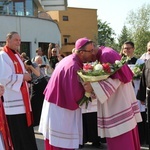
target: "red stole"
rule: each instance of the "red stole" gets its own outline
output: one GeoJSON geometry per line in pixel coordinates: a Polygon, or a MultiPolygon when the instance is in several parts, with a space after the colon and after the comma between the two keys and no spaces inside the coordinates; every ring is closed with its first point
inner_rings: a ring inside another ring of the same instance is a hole
{"type": "Polygon", "coordinates": [[[14,150],[13,145],[12,143],[10,134],[7,122],[7,118],[6,118],[3,106],[3,103],[1,99],[0,100],[0,131],[2,135],[2,137],[4,141],[5,150],[14,150]]]}
{"type": "MultiPolygon", "coordinates": [[[[32,124],[33,120],[32,115],[30,111],[30,101],[28,89],[26,80],[25,82],[24,80],[21,87],[21,91],[23,99],[25,105],[26,115],[28,127],[29,126],[32,124]]],[[[9,47],[5,46],[4,45],[4,50],[8,55],[11,59],[13,61],[16,73],[17,74],[23,74],[23,71],[21,65],[19,61],[15,55],[10,49],[9,47]]],[[[16,54],[20,57],[20,56],[17,52],[16,54]]]]}

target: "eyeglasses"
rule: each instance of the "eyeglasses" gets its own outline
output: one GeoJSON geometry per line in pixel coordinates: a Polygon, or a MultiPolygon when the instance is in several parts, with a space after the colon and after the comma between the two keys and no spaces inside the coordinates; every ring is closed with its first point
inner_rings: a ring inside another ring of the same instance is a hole
{"type": "Polygon", "coordinates": [[[122,48],[128,50],[134,48],[132,47],[124,47],[126,48],[122,48]]]}
{"type": "Polygon", "coordinates": [[[94,49],[90,50],[83,50],[81,51],[92,53],[94,52],[94,49]]]}
{"type": "Polygon", "coordinates": [[[54,53],[56,53],[56,51],[51,51],[54,53]]]}

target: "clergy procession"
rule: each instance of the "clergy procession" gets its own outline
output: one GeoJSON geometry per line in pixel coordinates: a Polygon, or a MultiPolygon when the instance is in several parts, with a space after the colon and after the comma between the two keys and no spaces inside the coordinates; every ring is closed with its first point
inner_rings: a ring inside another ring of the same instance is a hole
{"type": "Polygon", "coordinates": [[[6,42],[5,46],[1,48],[0,53],[0,150],[38,150],[34,131],[34,127],[38,127],[38,132],[43,135],[44,143],[43,150],[75,150],[85,148],[87,143],[91,143],[91,149],[105,149],[103,143],[107,144],[107,150],[141,150],[142,145],[149,145],[149,127],[150,113],[149,109],[150,105],[149,101],[150,97],[150,80],[149,76],[150,62],[150,41],[147,45],[147,59],[142,57],[138,59],[134,57],[134,43],[130,41],[125,42],[120,53],[109,47],[95,45],[95,42],[85,37],[80,38],[76,40],[72,54],[66,55],[60,54],[59,47],[56,43],[54,48],[50,42],[48,52],[45,56],[41,47],[36,49],[36,57],[30,58],[24,53],[21,54],[19,50],[21,43],[21,38],[18,32],[13,31],[6,35],[6,42]],[[135,78],[134,68],[136,64],[143,65],[139,78],[135,78]],[[84,80],[78,75],[78,71],[85,72],[84,76],[88,75],[88,80],[84,80]],[[113,64],[119,65],[118,69],[112,68],[113,64]],[[92,71],[96,71],[100,74],[91,75],[92,71]],[[120,64],[124,58],[128,58],[126,62],[120,64]],[[93,70],[94,62],[98,62],[96,67],[93,70]],[[99,76],[101,77],[97,80],[92,80],[99,76]],[[93,66],[87,67],[90,62],[93,66]]]}

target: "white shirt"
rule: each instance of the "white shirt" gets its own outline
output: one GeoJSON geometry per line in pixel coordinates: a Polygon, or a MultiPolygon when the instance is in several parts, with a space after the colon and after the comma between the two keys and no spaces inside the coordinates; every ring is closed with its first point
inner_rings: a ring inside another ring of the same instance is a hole
{"type": "Polygon", "coordinates": [[[150,56],[149,52],[147,52],[143,54],[140,58],[141,59],[143,59],[145,61],[149,59],[150,57],[150,56]]]}

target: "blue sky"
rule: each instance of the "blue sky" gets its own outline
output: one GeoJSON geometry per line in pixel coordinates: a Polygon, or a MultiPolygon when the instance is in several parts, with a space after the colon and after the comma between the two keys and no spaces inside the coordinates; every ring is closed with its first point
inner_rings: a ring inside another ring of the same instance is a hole
{"type": "Polygon", "coordinates": [[[97,9],[97,11],[98,19],[102,19],[102,21],[105,21],[110,24],[109,25],[115,32],[118,36],[121,32],[122,28],[126,21],[126,18],[131,10],[136,10],[142,6],[144,4],[150,4],[150,0],[68,0],[68,7],[88,8],[92,8],[97,9]]]}

